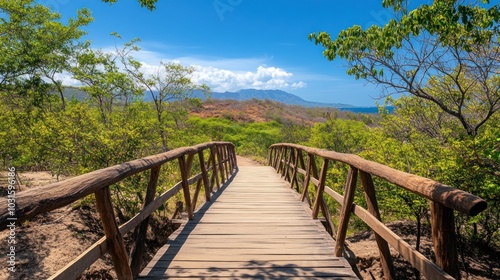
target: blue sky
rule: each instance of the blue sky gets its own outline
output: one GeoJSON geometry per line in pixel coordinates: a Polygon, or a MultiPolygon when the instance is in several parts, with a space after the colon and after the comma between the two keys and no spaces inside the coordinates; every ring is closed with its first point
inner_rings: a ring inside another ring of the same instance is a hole
{"type": "Polygon", "coordinates": [[[155,11],[142,8],[136,0],[121,0],[112,5],[96,0],[40,0],[36,2],[50,7],[61,14],[64,20],[75,16],[78,9],[85,7],[90,9],[95,20],[85,29],[88,33],[85,39],[91,40],[94,48],[111,49],[136,37],[141,39],[139,45],[142,50],[134,56],[146,66],[154,67],[161,61],[173,61],[192,66],[197,70],[193,78],[196,82],[209,84],[213,91],[235,91],[246,88],[279,89],[295,94],[310,101],[343,103],[361,106],[373,106],[382,89],[347,75],[344,61],[329,62],[322,54],[323,49],[307,39],[309,33],[327,30],[333,37],[341,30],[356,24],[366,27],[387,22],[391,15],[390,11],[382,8],[380,0],[345,1],[313,0],[160,0],[155,11]],[[123,42],[109,35],[115,31],[122,36],[123,42]]]}

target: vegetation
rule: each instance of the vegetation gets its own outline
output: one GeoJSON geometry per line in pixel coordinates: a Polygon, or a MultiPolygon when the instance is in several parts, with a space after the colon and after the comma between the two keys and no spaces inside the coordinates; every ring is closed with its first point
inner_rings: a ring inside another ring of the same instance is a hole
{"type": "MultiPolygon", "coordinates": [[[[59,15],[31,0],[0,1],[1,16],[0,31],[0,162],[3,167],[14,166],[20,170],[49,170],[55,174],[76,175],[178,147],[214,140],[231,141],[237,146],[237,154],[266,158],[267,148],[273,143],[290,142],[347,153],[353,153],[404,171],[430,178],[475,194],[488,201],[488,210],[476,217],[457,216],[457,233],[466,240],[490,246],[500,246],[500,108],[499,6],[488,7],[460,4],[456,1],[436,1],[430,6],[422,6],[411,12],[405,8],[406,1],[384,1],[400,16],[383,27],[374,26],[365,31],[356,26],[343,31],[335,41],[326,33],[312,34],[311,38],[326,47],[325,54],[329,60],[338,57],[348,60],[351,75],[388,86],[389,91],[411,93],[397,99],[387,98],[387,104],[395,107],[393,114],[365,115],[341,112],[335,110],[291,107],[269,101],[208,101],[204,103],[189,97],[193,90],[210,91],[206,86],[192,84],[190,77],[193,69],[176,64],[160,64],[156,75],[147,75],[132,55],[138,48],[134,39],[112,54],[91,48],[91,43],[78,41],[84,33],[81,28],[92,21],[90,12],[84,9],[65,24],[59,21],[59,15]],[[83,85],[78,89],[85,92],[83,101],[67,95],[76,89],[65,88],[60,79],[61,72],[69,75],[83,85]],[[151,95],[153,102],[144,102],[144,94],[151,95]]],[[[413,219],[419,223],[427,221],[428,206],[426,201],[382,181],[375,181],[384,220],[413,219]]],[[[114,187],[114,193],[120,218],[124,220],[136,211],[142,200],[135,186],[144,185],[145,178],[135,178],[114,187]]],[[[328,185],[342,192],[346,172],[345,167],[333,165],[329,177],[328,185]]],[[[176,178],[166,176],[159,181],[166,183],[176,178]]],[[[150,8],[155,1],[140,1],[150,8]]]]}

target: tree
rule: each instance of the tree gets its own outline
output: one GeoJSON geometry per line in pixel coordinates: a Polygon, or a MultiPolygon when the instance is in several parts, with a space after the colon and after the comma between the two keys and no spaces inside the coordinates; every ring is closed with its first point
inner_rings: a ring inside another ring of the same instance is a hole
{"type": "MultiPolygon", "coordinates": [[[[8,0],[0,2],[0,9],[2,13],[0,20],[0,91],[4,91],[16,84],[29,82],[33,87],[35,81],[40,81],[40,86],[45,86],[45,81],[39,79],[48,78],[52,83],[54,87],[48,90],[56,90],[60,95],[63,109],[65,105],[62,83],[56,76],[62,72],[68,70],[68,58],[81,44],[78,40],[86,33],[79,28],[90,23],[92,18],[88,9],[80,9],[76,19],[70,19],[66,25],[60,22],[60,15],[51,11],[46,7],[39,4],[35,4],[33,0],[8,0]]],[[[9,90],[10,94],[15,91],[9,90]]]]}
{"type": "Polygon", "coordinates": [[[437,0],[431,5],[422,5],[410,12],[407,7],[410,1],[404,0],[383,0],[384,7],[393,9],[396,17],[383,26],[374,25],[365,30],[356,25],[340,32],[334,41],[328,33],[322,32],[310,34],[309,39],[325,47],[324,56],[331,61],[338,57],[346,60],[349,67],[347,73],[385,87],[387,94],[397,93],[410,94],[422,99],[431,101],[443,111],[457,119],[468,134],[473,136],[477,134],[480,127],[495,113],[500,109],[500,41],[500,5],[489,5],[487,0],[479,1],[437,0]]]}
{"type": "Polygon", "coordinates": [[[82,82],[84,86],[80,88],[88,93],[91,98],[96,102],[100,110],[103,122],[108,122],[114,106],[119,101],[124,102],[127,107],[129,100],[142,95],[142,91],[126,73],[120,70],[116,55],[111,53],[106,53],[101,50],[93,50],[89,48],[85,48],[76,55],[76,61],[71,70],[74,76],[74,78],[82,82]]]}
{"type": "Polygon", "coordinates": [[[161,140],[163,151],[169,151],[168,138],[168,133],[166,128],[167,122],[166,120],[168,111],[177,124],[178,120],[176,116],[185,112],[182,101],[192,101],[191,96],[194,91],[200,91],[206,95],[210,95],[210,90],[208,86],[204,84],[200,85],[195,84],[191,79],[191,75],[194,71],[194,67],[186,67],[176,63],[170,63],[160,62],[160,64],[153,73],[145,73],[142,68],[142,64],[131,56],[131,52],[141,50],[135,44],[139,39],[126,43],[122,49],[116,49],[117,54],[120,58],[123,65],[127,73],[133,78],[137,85],[149,94],[154,102],[158,124],[158,128],[161,140]]]}
{"type": "MultiPolygon", "coordinates": [[[[158,0],[138,0],[138,1],[141,5],[141,7],[145,7],[150,10],[154,10],[155,9],[155,5],[158,0]]],[[[104,2],[111,3],[115,3],[118,1],[116,0],[102,0],[104,2]]]]}

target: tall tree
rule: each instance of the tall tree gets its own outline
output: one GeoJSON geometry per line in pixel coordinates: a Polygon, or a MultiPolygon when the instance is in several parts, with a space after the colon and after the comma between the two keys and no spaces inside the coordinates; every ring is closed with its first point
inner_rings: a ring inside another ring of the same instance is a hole
{"type": "Polygon", "coordinates": [[[101,114],[102,120],[106,123],[108,122],[114,106],[117,102],[121,102],[127,105],[130,100],[142,95],[142,89],[135,84],[133,79],[120,69],[120,61],[116,54],[103,52],[102,50],[93,50],[89,48],[85,48],[75,56],[76,60],[71,70],[75,79],[79,80],[84,86],[80,88],[89,94],[89,95],[97,104],[101,114]]]}
{"type": "MultiPolygon", "coordinates": [[[[155,5],[158,0],[138,0],[138,1],[141,5],[141,7],[145,7],[150,10],[154,10],[155,9],[155,5]]],[[[115,3],[118,1],[116,0],[102,0],[104,2],[111,3],[115,3]]]]}
{"type": "Polygon", "coordinates": [[[61,23],[59,14],[42,5],[36,3],[32,0],[7,0],[0,2],[0,8],[1,12],[0,18],[0,91],[17,83],[25,83],[29,81],[40,81],[40,85],[45,86],[45,82],[40,78],[48,78],[52,83],[61,98],[63,109],[65,105],[63,93],[62,82],[57,79],[57,75],[69,69],[68,58],[81,44],[78,40],[86,33],[80,28],[92,22],[92,18],[87,8],[79,11],[76,19],[70,19],[67,24],[61,23]]]}
{"type": "Polygon", "coordinates": [[[480,127],[495,113],[500,109],[500,31],[500,4],[490,5],[487,0],[478,1],[456,0],[435,0],[432,5],[422,5],[410,11],[408,7],[410,0],[383,0],[383,6],[394,11],[395,17],[383,26],[374,25],[366,29],[356,25],[340,32],[335,40],[326,32],[313,33],[308,36],[312,41],[325,47],[324,56],[331,61],[338,57],[346,60],[349,67],[348,74],[384,86],[387,94],[397,93],[410,94],[432,102],[445,112],[458,120],[469,135],[476,136],[480,127]]]}
{"type": "Polygon", "coordinates": [[[142,63],[134,59],[131,53],[141,49],[135,44],[139,39],[126,43],[122,49],[117,49],[116,51],[127,72],[144,91],[151,96],[155,106],[158,123],[158,127],[162,145],[162,149],[165,151],[169,150],[168,139],[168,133],[166,128],[167,122],[166,117],[174,117],[176,122],[175,115],[184,112],[185,101],[192,101],[191,95],[196,91],[200,91],[206,95],[210,95],[210,90],[208,86],[204,84],[200,85],[196,84],[191,80],[191,76],[194,71],[194,67],[185,67],[180,64],[169,62],[170,63],[161,62],[154,72],[149,73],[144,71],[142,63]]]}

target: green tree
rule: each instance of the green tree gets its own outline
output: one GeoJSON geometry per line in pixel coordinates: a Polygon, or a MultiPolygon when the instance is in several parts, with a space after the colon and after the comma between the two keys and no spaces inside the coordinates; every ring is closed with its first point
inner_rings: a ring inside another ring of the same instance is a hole
{"type": "Polygon", "coordinates": [[[100,110],[102,118],[104,122],[108,122],[114,106],[118,103],[123,103],[126,107],[131,99],[133,100],[142,95],[142,89],[138,87],[127,73],[121,71],[117,62],[117,57],[111,53],[105,53],[101,50],[93,50],[89,48],[85,48],[76,55],[76,62],[71,70],[75,78],[85,85],[81,88],[96,102],[100,110]]]}
{"type": "Polygon", "coordinates": [[[397,93],[410,94],[422,99],[431,101],[443,111],[457,119],[469,135],[476,135],[480,127],[496,112],[500,109],[500,47],[499,35],[500,5],[489,5],[487,1],[435,0],[432,5],[422,5],[411,11],[407,8],[410,1],[404,0],[383,0],[384,7],[393,9],[396,17],[383,26],[374,25],[366,29],[356,25],[340,32],[335,40],[326,32],[313,33],[308,36],[312,41],[325,47],[324,56],[331,61],[338,57],[346,60],[349,67],[347,73],[385,87],[387,94],[397,93]]]}
{"type": "Polygon", "coordinates": [[[139,40],[135,39],[125,44],[123,48],[116,51],[121,60],[126,72],[134,79],[135,83],[151,96],[156,110],[156,115],[158,123],[158,130],[160,135],[163,151],[169,150],[168,140],[167,117],[172,117],[178,126],[180,116],[185,116],[186,111],[184,105],[188,105],[192,102],[200,101],[190,97],[196,91],[200,91],[206,96],[210,96],[210,90],[208,86],[204,84],[200,85],[196,84],[191,80],[191,76],[194,71],[194,67],[186,67],[176,63],[168,63],[162,62],[153,73],[146,73],[142,68],[142,63],[134,59],[130,53],[141,50],[135,43],[139,40]]]}
{"type": "MultiPolygon", "coordinates": [[[[141,7],[145,7],[150,10],[154,10],[155,9],[155,5],[158,0],[138,0],[138,1],[141,5],[141,7]]],[[[116,0],[102,0],[104,2],[111,3],[115,3],[118,1],[116,0]]]]}
{"type": "Polygon", "coordinates": [[[32,0],[7,0],[0,2],[1,15],[0,20],[0,90],[12,94],[17,93],[12,87],[19,87],[15,84],[29,83],[32,87],[36,84],[40,85],[40,90],[56,90],[60,95],[63,109],[65,105],[62,82],[56,76],[69,68],[68,59],[81,44],[78,40],[86,33],[79,28],[88,24],[93,20],[87,8],[79,10],[76,19],[70,19],[67,24],[61,23],[59,14],[42,5],[36,3],[32,0]],[[54,86],[49,89],[41,78],[48,78],[54,86]]]}

